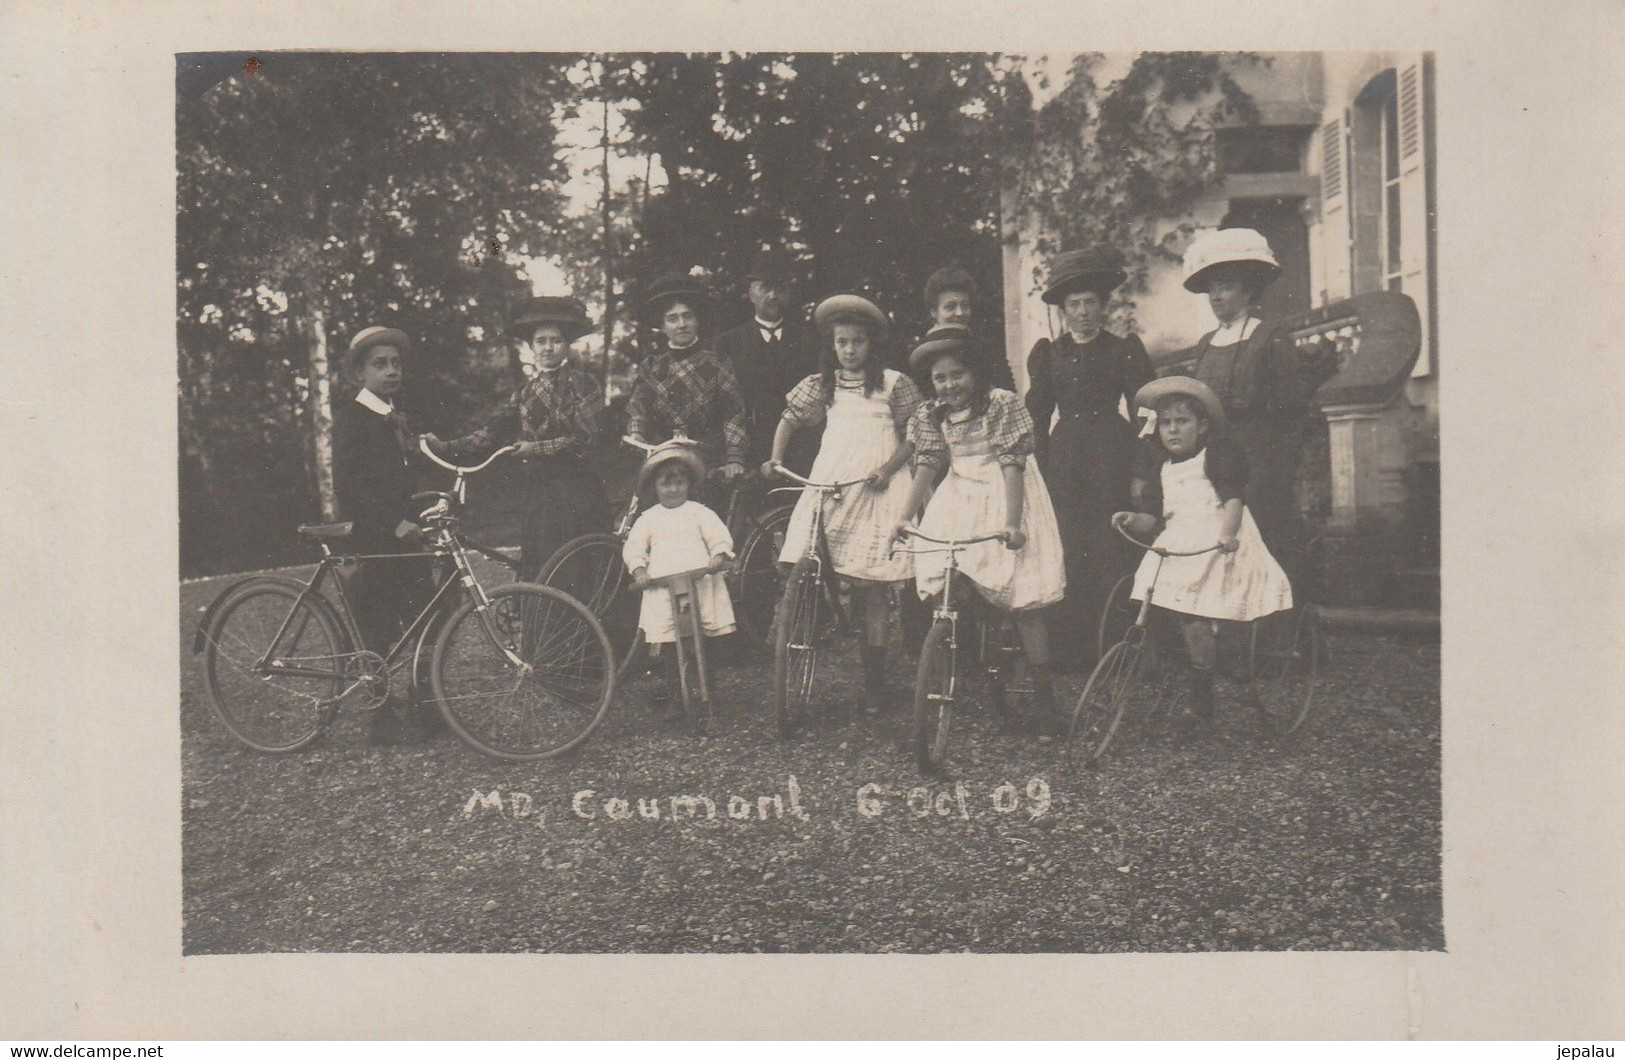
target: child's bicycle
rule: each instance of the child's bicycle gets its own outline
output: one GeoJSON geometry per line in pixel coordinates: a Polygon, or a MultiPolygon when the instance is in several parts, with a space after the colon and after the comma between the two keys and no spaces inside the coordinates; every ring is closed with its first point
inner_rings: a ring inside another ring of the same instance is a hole
{"type": "MultiPolygon", "coordinates": [[[[618,680],[625,680],[634,662],[643,656],[645,643],[637,624],[641,595],[635,588],[623,560],[623,547],[640,510],[640,499],[635,489],[613,531],[582,535],[565,542],[543,563],[538,581],[562,590],[582,601],[598,616],[618,654],[618,680]]],[[[740,630],[766,630],[780,593],[781,576],[776,562],[790,515],[791,504],[768,505],[759,513],[746,513],[739,502],[740,490],[732,490],[724,521],[736,541],[744,540],[736,552],[738,559],[729,575],[730,593],[740,630]]],[[[665,444],[691,442],[680,433],[666,443],[652,444],[623,436],[622,443],[649,453],[665,444]]]]}
{"type": "MultiPolygon", "coordinates": [[[[983,542],[1008,540],[1004,531],[958,540],[936,539],[907,526],[903,531],[911,537],[941,547],[894,550],[916,554],[946,552],[948,557],[941,603],[933,610],[933,622],[923,642],[917,668],[911,730],[911,744],[917,767],[928,774],[940,771],[946,760],[958,682],[959,611],[953,598],[958,553],[983,542]]],[[[985,678],[988,702],[1002,718],[1011,712],[1010,695],[1030,692],[1021,675],[1023,655],[1011,624],[985,614],[978,626],[978,657],[985,678]]]]}
{"type": "MultiPolygon", "coordinates": [[[[1132,623],[1101,656],[1075,706],[1067,732],[1067,759],[1080,764],[1095,763],[1105,754],[1126,719],[1147,727],[1167,717],[1174,699],[1175,670],[1167,646],[1171,638],[1153,636],[1152,606],[1157,580],[1165,558],[1202,555],[1218,550],[1218,544],[1190,552],[1172,551],[1141,542],[1119,527],[1125,539],[1158,556],[1156,568],[1132,623]]],[[[1312,605],[1303,605],[1247,623],[1220,623],[1218,669],[1227,669],[1246,682],[1245,697],[1274,736],[1285,737],[1298,729],[1308,715],[1318,689],[1322,633],[1318,613],[1312,605]]]]}
{"type": "Polygon", "coordinates": [[[775,713],[780,734],[787,737],[799,727],[811,700],[819,655],[854,627],[848,609],[841,599],[824,526],[825,501],[839,501],[843,491],[866,482],[867,478],[841,483],[815,483],[776,463],[775,471],[800,485],[772,492],[814,492],[820,502],[813,508],[813,524],[806,551],[786,577],[774,625],[774,679],[775,713]]]}
{"type": "Polygon", "coordinates": [[[713,572],[708,566],[647,580],[650,588],[664,588],[670,595],[675,633],[674,649],[680,699],[685,718],[697,733],[704,734],[709,731],[712,721],[710,677],[705,652],[705,634],[695,592],[696,582],[713,572]]]}
{"type": "Polygon", "coordinates": [[[609,642],[593,613],[565,592],[519,582],[485,591],[469,561],[469,547],[509,560],[460,536],[457,515],[465,499],[466,479],[513,449],[504,447],[478,466],[465,468],[448,464],[422,445],[424,455],[456,475],[449,491],[416,493],[413,502],[431,504],[422,514],[432,548],[424,553],[335,556],[328,544],[350,535],[353,522],[299,526],[299,532],[319,543],[322,557],[308,582],[266,573],[235,582],[202,611],[193,649],[204,653],[204,676],[213,707],[227,729],[249,748],[269,753],[295,752],[315,742],[345,703],[371,711],[382,706],[397,683],[410,695],[425,671],[438,708],[453,731],[474,748],[498,758],[535,761],[566,753],[586,739],[605,715],[614,694],[614,672],[609,642]],[[450,563],[453,572],[384,654],[361,648],[362,641],[339,570],[364,560],[426,562],[430,556],[450,563]],[[321,590],[331,574],[337,607],[321,590]]]}

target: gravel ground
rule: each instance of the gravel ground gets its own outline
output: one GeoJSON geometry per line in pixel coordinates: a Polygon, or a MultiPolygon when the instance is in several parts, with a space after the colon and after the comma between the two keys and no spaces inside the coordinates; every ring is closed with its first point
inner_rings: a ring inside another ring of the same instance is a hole
{"type": "MultiPolygon", "coordinates": [[[[450,738],[408,748],[368,748],[359,717],[346,714],[316,747],[294,756],[265,756],[238,747],[213,715],[190,644],[194,611],[228,581],[182,584],[184,952],[1055,952],[1442,949],[1438,644],[1377,636],[1332,636],[1324,693],[1304,731],[1283,746],[1259,738],[1227,682],[1220,681],[1221,738],[1197,743],[1128,739],[1095,771],[1069,771],[1058,749],[1023,731],[1005,732],[977,710],[956,730],[954,768],[944,780],[922,779],[904,749],[910,666],[892,679],[899,707],[876,721],[854,716],[856,653],[832,667],[824,717],[795,741],[777,739],[769,705],[770,663],[755,660],[716,673],[719,719],[707,739],[661,728],[646,705],[646,687],[628,688],[588,744],[563,761],[525,766],[488,759],[450,738]],[[673,819],[673,797],[705,795],[716,804],[716,819],[673,819]]],[[[1067,678],[1058,692],[1076,695],[1082,678],[1067,678]]]]}

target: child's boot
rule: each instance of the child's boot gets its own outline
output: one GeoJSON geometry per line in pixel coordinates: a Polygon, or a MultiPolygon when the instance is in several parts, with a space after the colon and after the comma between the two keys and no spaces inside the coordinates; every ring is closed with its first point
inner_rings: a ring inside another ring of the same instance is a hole
{"type": "Polygon", "coordinates": [[[885,684],[886,646],[863,644],[861,650],[864,675],[864,712],[873,717],[883,712],[889,705],[885,684]]]}
{"type": "Polygon", "coordinates": [[[1061,736],[1064,732],[1064,724],[1054,696],[1052,667],[1046,663],[1028,663],[1028,677],[1033,687],[1032,702],[1041,737],[1052,738],[1061,736]]]}
{"type": "Polygon", "coordinates": [[[394,746],[416,742],[411,728],[398,709],[395,698],[389,698],[368,716],[367,733],[367,742],[373,746],[394,746]]]}
{"type": "Polygon", "coordinates": [[[1191,670],[1191,685],[1190,732],[1194,735],[1207,736],[1214,734],[1214,671],[1212,667],[1201,667],[1193,666],[1191,670]]]}

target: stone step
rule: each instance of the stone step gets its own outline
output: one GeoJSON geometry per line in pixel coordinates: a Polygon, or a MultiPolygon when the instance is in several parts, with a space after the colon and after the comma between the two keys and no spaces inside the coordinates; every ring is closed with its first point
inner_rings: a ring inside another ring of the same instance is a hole
{"type": "Polygon", "coordinates": [[[1320,607],[1322,621],[1330,628],[1354,632],[1381,632],[1413,634],[1437,637],[1440,631],[1440,612],[1435,608],[1320,607]]]}

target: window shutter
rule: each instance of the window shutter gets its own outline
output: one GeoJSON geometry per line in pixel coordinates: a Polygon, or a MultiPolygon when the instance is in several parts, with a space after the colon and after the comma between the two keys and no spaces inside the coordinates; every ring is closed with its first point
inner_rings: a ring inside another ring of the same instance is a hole
{"type": "Polygon", "coordinates": [[[1400,67],[1397,81],[1399,126],[1401,242],[1402,289],[1416,304],[1422,323],[1422,352],[1413,370],[1413,376],[1428,376],[1433,371],[1429,289],[1429,237],[1434,223],[1429,210],[1424,89],[1423,71],[1420,59],[1400,67]]]}
{"type": "Polygon", "coordinates": [[[1350,227],[1345,119],[1340,115],[1326,119],[1321,128],[1320,164],[1322,233],[1320,241],[1323,260],[1323,300],[1329,302],[1351,295],[1350,227]]]}

